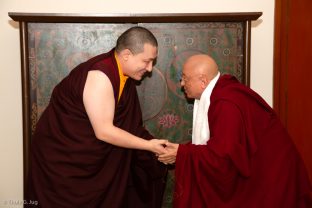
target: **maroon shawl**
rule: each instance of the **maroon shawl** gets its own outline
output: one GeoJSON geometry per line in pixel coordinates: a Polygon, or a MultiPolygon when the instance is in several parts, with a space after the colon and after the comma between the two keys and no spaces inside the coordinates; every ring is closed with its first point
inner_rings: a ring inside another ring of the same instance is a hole
{"type": "Polygon", "coordinates": [[[219,208],[299,208],[308,207],[308,196],[311,188],[306,169],[291,139],[273,111],[262,98],[249,88],[241,84],[233,76],[225,75],[220,77],[211,95],[211,102],[208,114],[211,138],[206,145],[197,145],[187,144],[179,146],[176,162],[176,181],[174,197],[174,207],[219,208]]]}

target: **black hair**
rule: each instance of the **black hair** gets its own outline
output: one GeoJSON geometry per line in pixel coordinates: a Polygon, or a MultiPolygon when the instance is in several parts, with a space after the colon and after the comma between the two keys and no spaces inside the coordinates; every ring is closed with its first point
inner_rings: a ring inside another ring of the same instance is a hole
{"type": "Polygon", "coordinates": [[[143,27],[137,26],[129,29],[122,33],[117,40],[116,46],[115,49],[117,53],[119,53],[123,50],[125,49],[129,49],[133,54],[137,54],[143,52],[144,50],[144,44],[150,44],[153,46],[158,47],[157,39],[155,37],[152,32],[145,28],[143,27]]]}

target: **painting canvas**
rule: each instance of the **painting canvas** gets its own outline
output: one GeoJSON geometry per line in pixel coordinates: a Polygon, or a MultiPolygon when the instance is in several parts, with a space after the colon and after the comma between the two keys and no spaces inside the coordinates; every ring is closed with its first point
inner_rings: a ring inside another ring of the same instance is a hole
{"type": "MultiPolygon", "coordinates": [[[[238,22],[218,22],[208,23],[203,22],[199,23],[168,23],[160,24],[152,23],[138,24],[151,30],[158,40],[159,48],[157,62],[153,69],[152,73],[147,75],[137,86],[140,103],[142,108],[144,124],[149,131],[158,138],[166,138],[173,142],[182,143],[190,141],[192,132],[192,119],[193,105],[192,101],[186,99],[180,84],[183,63],[191,55],[202,53],[211,55],[217,62],[222,73],[228,73],[236,76],[239,80],[243,81],[243,24],[238,22]]],[[[49,102],[52,91],[55,85],[60,81],[77,65],[96,55],[106,52],[113,48],[119,35],[128,28],[137,24],[90,24],[68,23],[30,23],[28,27],[29,61],[30,70],[31,104],[31,115],[32,133],[35,129],[36,123],[49,102]]],[[[167,188],[164,200],[164,207],[170,206],[172,198],[172,188],[174,180],[173,170],[168,173],[167,188]]]]}
{"type": "MultiPolygon", "coordinates": [[[[185,59],[194,54],[205,53],[211,55],[217,62],[222,73],[228,73],[234,75],[241,81],[243,80],[243,27],[241,23],[217,23],[189,23],[145,24],[140,25],[149,29],[155,34],[159,44],[159,54],[152,73],[147,75],[137,86],[140,101],[143,113],[143,118],[148,129],[158,137],[168,138],[176,142],[184,142],[189,140],[191,135],[192,103],[186,99],[180,85],[182,67],[185,59]]],[[[77,65],[96,55],[106,52],[113,48],[119,35],[134,24],[77,24],[63,23],[45,24],[32,23],[28,25],[29,33],[28,42],[30,74],[32,132],[34,131],[36,123],[49,101],[51,93],[55,85],[60,81],[77,65]]]]}

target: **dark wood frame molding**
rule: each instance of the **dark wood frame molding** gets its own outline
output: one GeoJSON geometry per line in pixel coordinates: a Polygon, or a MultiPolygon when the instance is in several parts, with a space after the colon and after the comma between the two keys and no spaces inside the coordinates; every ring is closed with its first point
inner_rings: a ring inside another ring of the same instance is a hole
{"type": "Polygon", "coordinates": [[[215,22],[227,22],[250,21],[257,20],[262,14],[262,12],[254,12],[232,13],[155,13],[151,13],[147,14],[143,13],[139,14],[100,14],[66,13],[19,13],[9,12],[9,15],[13,20],[21,22],[38,22],[42,23],[46,22],[61,23],[166,23],[189,22],[206,22],[210,21],[215,22]]]}
{"type": "Polygon", "coordinates": [[[287,60],[288,52],[288,47],[287,43],[288,35],[288,27],[289,15],[286,13],[290,10],[287,9],[289,5],[289,1],[275,0],[275,19],[274,23],[275,27],[274,38],[274,60],[273,83],[273,107],[276,112],[279,116],[282,122],[286,125],[287,123],[287,85],[286,83],[288,79],[288,58],[287,60]],[[283,46],[284,50],[281,50],[283,46]]]}
{"type": "Polygon", "coordinates": [[[30,112],[31,112],[29,89],[30,85],[29,80],[28,44],[28,23],[36,22],[37,23],[175,23],[198,22],[242,22],[244,26],[244,70],[245,72],[244,83],[249,86],[250,78],[250,49],[251,27],[251,21],[257,20],[262,14],[262,12],[225,13],[176,13],[138,14],[87,14],[79,13],[75,14],[71,13],[20,13],[10,12],[9,15],[14,21],[18,21],[20,26],[21,67],[22,81],[22,93],[23,115],[23,146],[24,156],[23,160],[24,164],[24,191],[26,187],[28,175],[31,132],[30,112]]]}

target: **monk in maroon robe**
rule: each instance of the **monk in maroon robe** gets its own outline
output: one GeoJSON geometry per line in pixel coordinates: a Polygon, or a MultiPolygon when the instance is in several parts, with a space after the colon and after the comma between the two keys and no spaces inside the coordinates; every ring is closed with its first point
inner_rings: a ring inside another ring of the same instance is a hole
{"type": "MultiPolygon", "coordinates": [[[[306,168],[293,142],[270,106],[257,94],[249,88],[239,82],[233,76],[227,75],[220,76],[217,65],[213,59],[206,55],[196,55],[189,58],[184,65],[181,84],[184,88],[187,97],[196,99],[200,102],[206,98],[206,113],[202,114],[208,124],[208,128],[203,125],[199,132],[192,135],[192,143],[184,144],[166,144],[171,151],[164,155],[159,155],[159,160],[165,163],[175,163],[175,177],[174,208],[181,208],[204,208],[304,208],[311,207],[311,202],[309,198],[311,187],[306,168]],[[206,138],[201,136],[206,134],[206,138]]],[[[195,118],[200,120],[200,115],[195,118]]]]}
{"type": "Polygon", "coordinates": [[[145,72],[150,72],[157,55],[157,41],[151,32],[141,27],[133,27],[126,31],[118,38],[116,48],[105,54],[99,55],[79,65],[54,88],[49,104],[39,120],[32,140],[30,173],[28,190],[26,194],[27,199],[40,204],[34,207],[98,208],[103,207],[108,208],[131,207],[140,208],[161,207],[166,167],[155,158],[155,153],[160,154],[166,152],[164,148],[165,140],[153,139],[152,135],[143,127],[141,110],[136,90],[135,80],[140,80],[145,72]]]}

